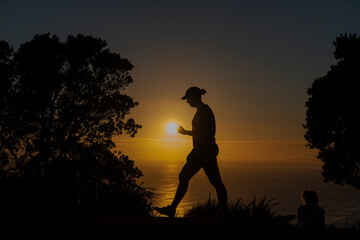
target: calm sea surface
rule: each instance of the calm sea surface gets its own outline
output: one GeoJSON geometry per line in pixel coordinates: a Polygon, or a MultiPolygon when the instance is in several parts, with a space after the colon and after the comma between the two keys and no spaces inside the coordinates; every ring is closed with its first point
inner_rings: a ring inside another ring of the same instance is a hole
{"type": "MultiPolygon", "coordinates": [[[[356,224],[360,222],[360,192],[349,186],[341,186],[330,183],[324,183],[321,173],[321,165],[312,161],[287,160],[277,161],[227,161],[223,160],[219,165],[223,180],[228,192],[229,201],[235,201],[241,198],[246,204],[254,198],[254,194],[258,200],[266,195],[268,199],[274,199],[273,202],[278,204],[276,208],[278,214],[296,214],[298,207],[302,204],[300,195],[303,190],[315,190],[319,196],[319,205],[325,209],[326,215],[326,223],[335,225],[341,227],[347,223],[351,225],[356,224]]],[[[162,162],[136,161],[136,165],[141,169],[144,175],[140,180],[147,187],[154,188],[157,195],[155,201],[155,206],[165,206],[171,203],[175,193],[178,182],[178,174],[181,170],[184,162],[162,162]]],[[[209,183],[202,169],[200,172],[191,180],[187,194],[179,206],[178,211],[178,215],[183,215],[185,211],[193,205],[207,200],[210,194],[214,199],[217,193],[209,183]]]]}

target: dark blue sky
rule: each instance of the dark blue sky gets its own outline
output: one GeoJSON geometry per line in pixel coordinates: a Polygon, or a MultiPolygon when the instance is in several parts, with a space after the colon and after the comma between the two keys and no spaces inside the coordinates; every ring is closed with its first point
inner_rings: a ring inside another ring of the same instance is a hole
{"type": "Polygon", "coordinates": [[[206,1],[19,1],[8,1],[0,0],[0,38],[17,47],[23,42],[30,40],[33,35],[48,32],[58,35],[64,41],[67,35],[81,33],[100,37],[107,41],[110,49],[129,59],[134,65],[133,77],[135,81],[128,89],[128,93],[141,103],[132,113],[143,126],[138,137],[151,138],[161,138],[163,133],[159,130],[168,119],[175,119],[185,126],[189,125],[193,112],[179,99],[188,87],[196,85],[208,91],[204,100],[212,106],[217,118],[218,130],[217,137],[221,140],[302,142],[304,132],[301,126],[305,117],[306,90],[315,78],[326,74],[330,65],[335,63],[332,53],[334,49],[332,43],[340,33],[359,33],[360,25],[360,1],[354,1],[206,1]]]}

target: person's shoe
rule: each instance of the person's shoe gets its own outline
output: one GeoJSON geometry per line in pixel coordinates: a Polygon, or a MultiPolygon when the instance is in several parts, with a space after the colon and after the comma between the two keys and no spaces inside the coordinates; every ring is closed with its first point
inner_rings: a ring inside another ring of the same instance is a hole
{"type": "Polygon", "coordinates": [[[163,215],[165,215],[171,218],[174,218],[175,217],[176,209],[172,208],[169,204],[169,206],[163,207],[161,208],[157,207],[153,208],[159,213],[163,215]]]}

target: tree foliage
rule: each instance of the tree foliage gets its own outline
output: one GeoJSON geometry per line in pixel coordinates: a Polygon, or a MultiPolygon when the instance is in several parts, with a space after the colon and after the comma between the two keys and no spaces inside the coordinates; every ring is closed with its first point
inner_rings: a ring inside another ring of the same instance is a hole
{"type": "Polygon", "coordinates": [[[306,130],[305,138],[310,148],[314,148],[319,150],[317,158],[323,162],[323,174],[325,181],[331,181],[339,185],[348,184],[360,190],[360,114],[359,110],[360,102],[360,97],[358,84],[360,80],[360,38],[353,34],[348,35],[344,34],[336,38],[334,55],[336,60],[338,61],[336,65],[332,66],[326,75],[316,79],[308,90],[309,99],[306,103],[307,110],[306,115],[306,123],[304,126],[306,130]]]}
{"type": "MultiPolygon", "coordinates": [[[[134,136],[141,126],[135,123],[134,119],[128,117],[129,111],[138,104],[130,97],[124,94],[124,90],[133,80],[129,72],[134,67],[128,60],[106,48],[107,44],[104,40],[84,35],[68,36],[65,42],[61,42],[57,36],[48,34],[34,36],[31,41],[23,43],[16,52],[6,41],[0,41],[0,72],[1,88],[0,109],[1,113],[0,128],[1,132],[0,137],[0,178],[3,183],[11,179],[16,182],[39,178],[43,182],[67,171],[75,172],[79,177],[82,204],[90,208],[112,208],[121,203],[104,204],[105,199],[125,199],[133,198],[132,202],[143,200],[145,213],[149,207],[150,193],[136,184],[136,179],[142,176],[141,172],[127,156],[111,151],[115,146],[113,137],[124,133],[134,136]]],[[[37,179],[35,187],[42,186],[37,179]]],[[[43,186],[42,191],[52,186],[43,186]]]]}

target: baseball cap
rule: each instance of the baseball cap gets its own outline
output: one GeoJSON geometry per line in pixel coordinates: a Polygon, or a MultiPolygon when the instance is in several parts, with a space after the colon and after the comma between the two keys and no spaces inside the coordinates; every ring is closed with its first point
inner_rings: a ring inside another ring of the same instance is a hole
{"type": "Polygon", "coordinates": [[[194,86],[192,87],[191,87],[187,90],[185,94],[181,99],[183,100],[191,98],[200,96],[206,93],[206,90],[198,88],[199,87],[194,86]]]}

